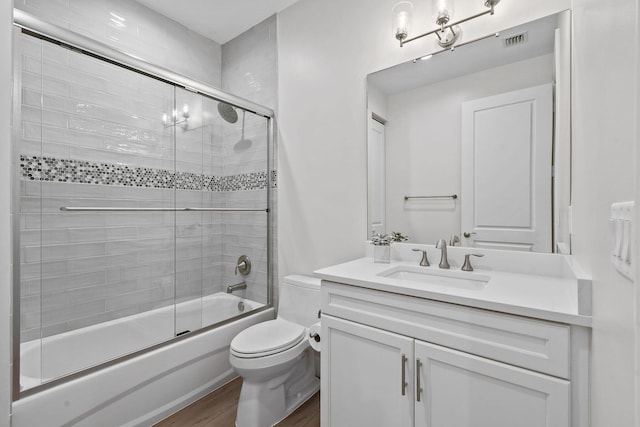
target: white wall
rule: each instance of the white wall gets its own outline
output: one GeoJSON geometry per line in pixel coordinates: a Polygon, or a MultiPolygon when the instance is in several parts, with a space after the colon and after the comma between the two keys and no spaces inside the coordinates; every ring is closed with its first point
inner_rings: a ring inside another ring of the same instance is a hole
{"type": "Polygon", "coordinates": [[[461,194],[461,106],[463,102],[552,82],[553,58],[550,54],[451,79],[389,96],[386,131],[387,169],[387,229],[408,234],[413,242],[435,243],[439,238],[445,238],[461,232],[460,202],[452,200],[418,200],[405,202],[402,196],[461,194]]]}
{"type": "Polygon", "coordinates": [[[367,86],[367,101],[369,110],[367,115],[367,119],[371,118],[371,114],[374,113],[384,120],[387,120],[388,112],[388,96],[379,89],[371,85],[367,86]]]}
{"type": "Polygon", "coordinates": [[[0,390],[0,427],[9,426],[11,371],[10,359],[11,315],[11,225],[10,216],[11,184],[9,162],[11,158],[11,144],[5,142],[11,141],[12,125],[11,121],[12,101],[12,15],[13,1],[0,2],[0,55],[3,59],[0,63],[0,106],[0,140],[5,141],[0,147],[0,159],[4,159],[4,163],[0,170],[0,224],[0,390]]]}
{"type": "MultiPolygon", "coordinates": [[[[635,356],[636,369],[635,392],[637,397],[640,396],[640,291],[636,290],[635,308],[636,312],[635,317],[636,323],[635,327],[636,331],[635,356]]],[[[635,45],[636,65],[635,93],[636,123],[640,110],[640,76],[637,72],[640,62],[640,31],[636,30],[636,47],[635,45]]],[[[635,154],[635,197],[636,203],[640,203],[640,186],[638,183],[638,168],[640,165],[640,151],[636,144],[635,154]]],[[[640,253],[640,229],[636,226],[632,250],[634,254],[640,253]]],[[[640,403],[636,397],[635,419],[636,423],[636,427],[640,427],[640,403]]],[[[640,2],[636,1],[636,26],[640,21],[640,2]]],[[[635,224],[640,224],[640,209],[636,206],[634,220],[635,224]]],[[[636,262],[634,273],[636,278],[640,277],[640,263],[636,262]]],[[[640,139],[640,126],[636,125],[636,130],[635,139],[637,144],[640,139]]],[[[635,261],[640,258],[636,254],[635,261]]],[[[638,278],[634,283],[638,284],[638,278]]]]}
{"type": "Polygon", "coordinates": [[[634,426],[634,407],[638,399],[634,389],[635,351],[635,286],[612,269],[609,260],[609,228],[610,204],[617,201],[634,200],[637,177],[634,151],[637,147],[636,70],[637,51],[636,42],[636,0],[605,2],[595,0],[574,0],[573,137],[573,252],[583,266],[590,268],[593,279],[592,389],[592,426],[634,426]],[[621,43],[610,43],[600,36],[614,24],[621,43]]]}

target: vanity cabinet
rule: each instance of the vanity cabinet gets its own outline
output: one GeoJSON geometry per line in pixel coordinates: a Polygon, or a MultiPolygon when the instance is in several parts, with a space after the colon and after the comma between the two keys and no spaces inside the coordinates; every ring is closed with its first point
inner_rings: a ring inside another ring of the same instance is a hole
{"type": "Polygon", "coordinates": [[[476,426],[496,427],[501,426],[535,427],[548,426],[569,426],[570,417],[569,408],[570,383],[564,380],[443,347],[420,341],[415,341],[416,388],[415,411],[415,425],[447,427],[476,426]]]}
{"type": "Polygon", "coordinates": [[[588,331],[562,324],[341,284],[322,281],[322,328],[323,338],[321,388],[321,421],[323,427],[389,426],[472,427],[584,427],[588,425],[586,381],[576,378],[582,372],[586,376],[588,368],[579,357],[588,346],[588,331]]]}
{"type": "Polygon", "coordinates": [[[322,426],[380,426],[413,427],[414,423],[413,410],[413,387],[408,385],[412,371],[412,367],[414,340],[405,336],[323,315],[322,326],[328,332],[324,337],[321,358],[328,357],[326,370],[321,370],[321,379],[325,374],[330,376],[328,382],[330,388],[329,399],[326,403],[330,406],[327,416],[321,415],[322,426]]]}

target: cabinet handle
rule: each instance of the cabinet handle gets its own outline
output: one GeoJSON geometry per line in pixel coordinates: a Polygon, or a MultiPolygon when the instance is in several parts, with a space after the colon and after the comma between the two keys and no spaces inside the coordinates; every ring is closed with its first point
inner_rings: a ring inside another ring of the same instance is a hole
{"type": "Polygon", "coordinates": [[[402,363],[401,378],[401,392],[402,396],[406,396],[406,388],[408,384],[406,381],[406,363],[408,359],[405,355],[406,354],[402,354],[401,363],[402,363]]]}
{"type": "Polygon", "coordinates": [[[419,360],[421,359],[416,359],[416,398],[417,402],[421,402],[421,393],[422,391],[420,379],[420,369],[423,363],[419,360]]]}

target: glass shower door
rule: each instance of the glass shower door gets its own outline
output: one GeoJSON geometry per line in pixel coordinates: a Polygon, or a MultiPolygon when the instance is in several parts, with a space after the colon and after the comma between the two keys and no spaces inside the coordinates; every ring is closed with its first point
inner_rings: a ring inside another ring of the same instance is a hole
{"type": "Polygon", "coordinates": [[[269,262],[268,240],[269,218],[268,211],[271,188],[273,181],[270,175],[269,134],[269,124],[268,119],[255,113],[237,108],[238,121],[234,123],[223,122],[221,149],[221,173],[220,190],[222,206],[228,210],[223,213],[222,248],[222,275],[223,291],[227,286],[245,282],[247,289],[238,295],[242,295],[252,307],[268,304],[269,262]],[[236,266],[241,256],[247,256],[251,262],[250,272],[244,276],[236,266]]]}
{"type": "Polygon", "coordinates": [[[174,139],[171,130],[163,126],[162,117],[174,104],[173,86],[137,73],[23,34],[21,118],[23,133],[15,148],[22,172],[20,185],[21,225],[21,334],[23,386],[31,387],[173,338],[175,332],[173,310],[175,291],[175,205],[173,185],[174,139]]]}
{"type": "MultiPolygon", "coordinates": [[[[175,194],[176,206],[193,209],[203,208],[205,177],[203,170],[207,162],[205,156],[205,144],[209,131],[204,125],[204,113],[201,95],[179,88],[175,88],[175,104],[170,123],[176,143],[175,166],[175,194]]],[[[175,300],[176,332],[179,335],[200,329],[202,325],[202,311],[203,279],[206,265],[203,238],[206,229],[205,214],[197,210],[189,210],[176,213],[176,296],[175,300]]]]}
{"type": "Polygon", "coordinates": [[[268,270],[267,266],[268,182],[267,119],[214,99],[176,88],[176,122],[174,126],[176,145],[176,205],[189,208],[186,212],[178,212],[176,218],[176,324],[178,334],[224,322],[267,304],[268,270]],[[236,268],[241,256],[247,256],[247,270],[236,268]]]}
{"type": "Polygon", "coordinates": [[[15,258],[19,261],[15,281],[18,340],[21,389],[26,390],[154,346],[188,332],[227,322],[269,304],[269,258],[271,173],[270,126],[269,118],[79,52],[23,33],[17,53],[19,95],[15,113],[21,132],[14,142],[16,237],[15,258]]]}

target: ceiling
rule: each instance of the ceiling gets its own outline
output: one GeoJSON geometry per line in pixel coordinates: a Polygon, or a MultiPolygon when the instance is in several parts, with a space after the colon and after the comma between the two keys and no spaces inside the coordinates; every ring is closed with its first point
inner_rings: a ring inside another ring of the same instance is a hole
{"type": "Polygon", "coordinates": [[[259,23],[270,16],[283,10],[299,0],[160,0],[135,0],[147,7],[167,16],[198,33],[221,44],[225,43],[259,23]]]}

